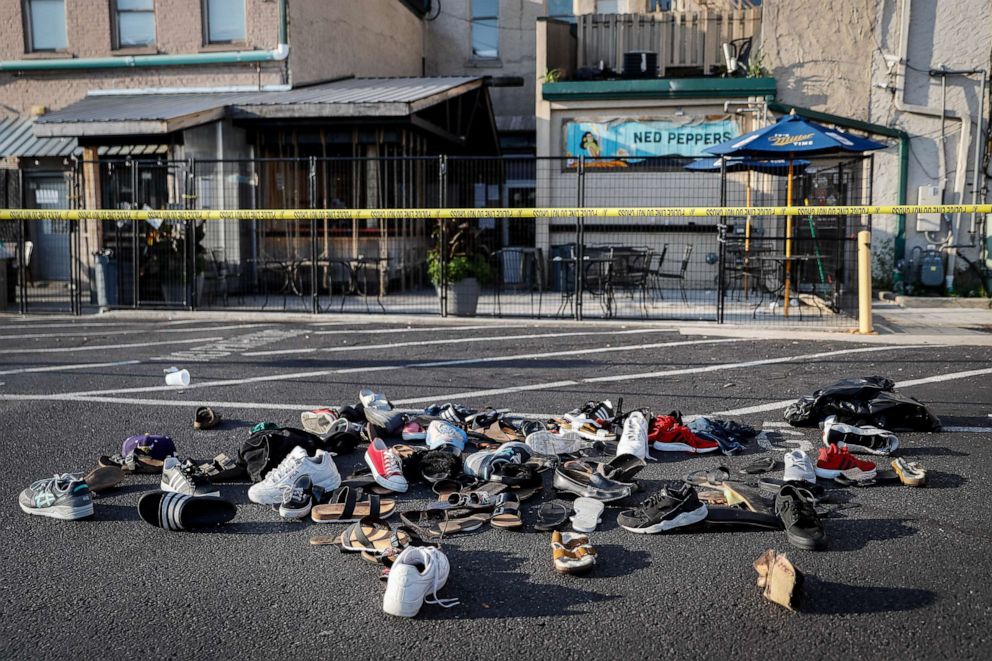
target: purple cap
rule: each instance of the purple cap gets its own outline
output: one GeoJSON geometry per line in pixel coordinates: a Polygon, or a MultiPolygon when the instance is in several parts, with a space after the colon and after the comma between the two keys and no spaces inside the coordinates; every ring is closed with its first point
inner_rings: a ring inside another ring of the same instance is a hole
{"type": "Polygon", "coordinates": [[[175,445],[170,437],[161,435],[144,434],[129,437],[123,442],[122,449],[122,456],[127,457],[134,453],[136,449],[140,448],[143,452],[152,458],[159,460],[163,460],[167,457],[174,455],[176,451],[175,445]]]}

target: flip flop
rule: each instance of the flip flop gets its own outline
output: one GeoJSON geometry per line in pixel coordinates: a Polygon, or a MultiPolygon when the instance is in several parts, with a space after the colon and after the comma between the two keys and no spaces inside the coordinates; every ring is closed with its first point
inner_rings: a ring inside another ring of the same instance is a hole
{"type": "Polygon", "coordinates": [[[684,481],[693,486],[700,487],[706,487],[716,489],[721,489],[724,482],[730,480],[730,472],[728,468],[724,466],[718,466],[711,469],[701,469],[690,473],[684,477],[684,481]]]}
{"type": "Polygon", "coordinates": [[[331,496],[329,503],[314,506],[311,511],[311,518],[316,523],[335,523],[354,522],[367,517],[379,520],[384,520],[396,512],[396,500],[388,499],[382,500],[377,494],[370,494],[366,499],[362,500],[364,493],[361,489],[353,489],[348,486],[344,486],[335,491],[331,496]]]}
{"type": "Polygon", "coordinates": [[[534,525],[534,529],[540,531],[550,531],[555,530],[562,526],[566,521],[570,512],[570,508],[563,504],[552,501],[548,501],[541,504],[537,512],[537,521],[534,525]]]}
{"type": "Polygon", "coordinates": [[[787,484],[794,484],[810,491],[813,495],[819,499],[825,495],[825,491],[823,486],[819,484],[813,484],[803,481],[786,481],[779,478],[761,478],[758,483],[759,490],[767,497],[773,497],[778,494],[781,488],[787,484]]]}
{"type": "Polygon", "coordinates": [[[208,407],[198,407],[195,412],[193,427],[197,430],[206,430],[216,427],[220,422],[221,416],[212,409],[208,407]]]}
{"type": "Polygon", "coordinates": [[[768,457],[759,459],[749,464],[739,471],[740,474],[755,475],[775,471],[779,465],[777,460],[773,457],[768,457]]]}
{"type": "Polygon", "coordinates": [[[727,501],[726,497],[722,491],[712,490],[707,489],[705,490],[697,491],[698,499],[708,505],[727,505],[727,501]]]}
{"type": "Polygon", "coordinates": [[[510,492],[504,492],[497,496],[495,507],[490,523],[494,528],[517,529],[523,527],[523,521],[520,515],[519,506],[519,500],[516,495],[510,492]]]}
{"type": "Polygon", "coordinates": [[[247,480],[248,476],[244,466],[240,465],[236,460],[223,453],[218,455],[210,462],[206,462],[200,465],[200,469],[213,482],[223,482],[247,480]]]}
{"type": "Polygon", "coordinates": [[[903,484],[910,487],[922,487],[927,485],[927,472],[919,462],[908,462],[903,458],[899,458],[891,462],[892,469],[903,484]]]}
{"type": "Polygon", "coordinates": [[[571,519],[573,530],[586,533],[595,531],[601,520],[601,516],[605,508],[603,502],[595,499],[584,497],[579,497],[573,502],[574,513],[571,519]]]}
{"type": "Polygon", "coordinates": [[[421,534],[422,530],[409,526],[401,526],[392,534],[390,541],[391,547],[382,552],[361,551],[361,557],[368,562],[375,564],[381,564],[388,568],[392,565],[396,557],[405,549],[412,546],[440,548],[440,543],[426,539],[421,534]]]}
{"type": "Polygon", "coordinates": [[[500,420],[496,420],[481,432],[485,439],[499,443],[518,441],[523,441],[524,437],[516,428],[500,420]]]}
{"type": "Polygon", "coordinates": [[[94,469],[85,476],[84,480],[92,493],[99,494],[111,490],[122,482],[125,476],[124,472],[121,468],[114,466],[107,466],[94,469]]]}
{"type": "Polygon", "coordinates": [[[645,461],[632,454],[624,454],[615,457],[606,462],[600,463],[596,468],[596,472],[605,477],[612,480],[629,483],[633,482],[633,478],[647,465],[645,461]]]}
{"type": "Polygon", "coordinates": [[[462,508],[458,509],[433,509],[405,512],[400,515],[403,522],[408,525],[422,528],[428,531],[432,536],[442,536],[477,530],[490,520],[491,515],[474,509],[462,508]]]}

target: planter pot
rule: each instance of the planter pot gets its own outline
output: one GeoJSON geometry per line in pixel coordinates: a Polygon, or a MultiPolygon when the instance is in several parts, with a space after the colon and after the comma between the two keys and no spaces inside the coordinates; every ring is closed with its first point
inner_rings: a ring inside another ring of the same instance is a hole
{"type": "MultiPolygon", "coordinates": [[[[476,278],[466,278],[448,286],[448,315],[470,317],[475,316],[481,291],[480,284],[476,278]]],[[[440,289],[436,288],[439,297],[440,299],[440,289]]]]}

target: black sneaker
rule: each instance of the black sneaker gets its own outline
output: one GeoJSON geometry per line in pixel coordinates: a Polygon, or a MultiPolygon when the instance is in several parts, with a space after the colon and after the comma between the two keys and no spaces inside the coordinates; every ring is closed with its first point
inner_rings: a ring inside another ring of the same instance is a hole
{"type": "Polygon", "coordinates": [[[782,521],[788,541],[796,547],[807,550],[821,550],[826,548],[826,536],[821,522],[814,506],[814,496],[808,489],[787,484],[781,488],[775,500],[775,513],[782,521]]]}
{"type": "Polygon", "coordinates": [[[706,505],[699,500],[694,488],[683,481],[671,481],[662,490],[641,503],[637,508],[619,513],[617,521],[619,525],[630,532],[645,534],[662,532],[697,523],[705,519],[708,512],[706,505]]]}
{"type": "Polygon", "coordinates": [[[313,504],[313,484],[309,475],[304,474],[298,477],[291,488],[285,490],[282,502],[279,507],[280,517],[292,519],[301,519],[310,514],[313,504]]]}

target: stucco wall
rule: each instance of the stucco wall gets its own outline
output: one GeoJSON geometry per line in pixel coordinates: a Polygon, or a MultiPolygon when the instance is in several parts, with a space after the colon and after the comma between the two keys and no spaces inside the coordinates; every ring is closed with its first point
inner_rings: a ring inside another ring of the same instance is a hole
{"type": "MultiPolygon", "coordinates": [[[[83,58],[133,54],[182,54],[221,50],[274,49],[277,42],[278,6],[275,0],[246,0],[246,44],[231,46],[204,46],[200,0],[156,0],[156,44],[152,48],[112,50],[110,12],[107,3],[93,0],[66,0],[67,51],[55,56],[83,58]]],[[[207,67],[195,66],[157,68],[35,72],[28,74],[0,74],[0,102],[24,114],[32,105],[45,105],[55,110],[81,98],[91,89],[149,87],[193,87],[229,85],[269,84],[282,82],[282,63],[266,63],[258,73],[254,65],[240,64],[207,67]]],[[[45,55],[26,55],[21,0],[0,0],[0,60],[37,59],[45,55]]]]}
{"type": "MultiPolygon", "coordinates": [[[[765,4],[762,40],[765,62],[777,80],[780,101],[904,130],[912,137],[908,171],[908,203],[916,203],[919,185],[942,185],[939,171],[941,80],[926,73],[943,65],[950,69],[989,68],[992,37],[992,2],[969,0],[871,0],[825,4],[811,0],[794,0],[765,4]],[[905,78],[899,65],[903,7],[910,9],[905,78]],[[928,107],[929,115],[899,109],[904,104],[928,107]]],[[[954,118],[946,120],[945,202],[971,201],[975,135],[979,124],[971,123],[969,142],[961,146],[962,122],[954,118]]],[[[894,203],[898,197],[899,165],[897,144],[875,157],[874,200],[878,203],[894,203]]],[[[947,78],[947,108],[949,113],[978,119],[979,76],[947,78]]],[[[889,260],[897,225],[895,217],[876,217],[874,248],[886,251],[889,260]]],[[[907,218],[907,254],[916,246],[927,246],[947,237],[951,226],[945,222],[940,233],[928,237],[916,231],[916,217],[907,218]]],[[[969,244],[968,218],[964,218],[954,241],[958,244],[969,244]]],[[[976,248],[964,252],[975,255],[976,248]]]]}
{"type": "Polygon", "coordinates": [[[346,75],[367,76],[420,76],[422,68],[421,59],[424,53],[422,20],[396,0],[289,0],[290,71],[293,85],[309,83],[346,75]]]}
{"type": "Polygon", "coordinates": [[[535,90],[535,20],[546,13],[544,0],[500,0],[499,19],[499,57],[495,60],[473,58],[471,42],[471,0],[442,0],[440,15],[427,23],[427,75],[465,75],[518,76],[524,79],[524,87],[490,88],[496,116],[519,116],[532,114],[535,90]]]}

